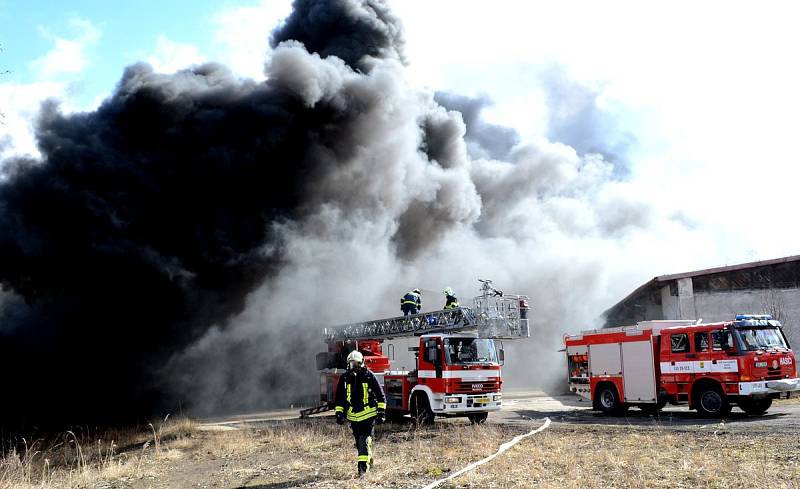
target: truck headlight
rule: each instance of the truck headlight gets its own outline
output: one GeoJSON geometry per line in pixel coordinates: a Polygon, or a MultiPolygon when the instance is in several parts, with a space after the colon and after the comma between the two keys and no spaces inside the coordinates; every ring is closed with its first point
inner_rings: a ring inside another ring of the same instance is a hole
{"type": "Polygon", "coordinates": [[[495,401],[496,402],[501,400],[502,398],[502,394],[498,394],[493,396],[493,401],[495,401]]]}
{"type": "Polygon", "coordinates": [[[444,401],[445,401],[446,404],[455,404],[460,403],[460,397],[445,397],[444,401]]]}

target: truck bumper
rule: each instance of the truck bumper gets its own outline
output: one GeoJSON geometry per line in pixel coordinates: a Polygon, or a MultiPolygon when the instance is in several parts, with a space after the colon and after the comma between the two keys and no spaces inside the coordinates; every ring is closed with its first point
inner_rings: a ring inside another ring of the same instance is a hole
{"type": "Polygon", "coordinates": [[[446,414],[453,415],[497,411],[501,409],[502,403],[502,398],[500,392],[474,395],[457,394],[445,395],[443,401],[453,398],[458,398],[459,402],[443,402],[440,409],[434,412],[438,414],[446,414]]]}
{"type": "Polygon", "coordinates": [[[569,388],[571,392],[591,401],[591,389],[589,383],[570,383],[569,388]]]}
{"type": "Polygon", "coordinates": [[[739,395],[747,396],[748,395],[763,395],[768,394],[795,393],[800,391],[800,378],[794,378],[790,379],[772,380],[750,382],[739,382],[739,395]]]}

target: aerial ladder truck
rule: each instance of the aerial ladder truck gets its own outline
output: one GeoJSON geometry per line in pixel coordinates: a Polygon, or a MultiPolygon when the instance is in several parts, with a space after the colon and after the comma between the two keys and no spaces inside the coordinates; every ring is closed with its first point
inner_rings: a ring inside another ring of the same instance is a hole
{"type": "Polygon", "coordinates": [[[435,417],[468,417],[472,423],[483,423],[491,412],[502,408],[502,383],[501,368],[505,360],[501,339],[529,338],[528,311],[528,296],[506,294],[494,288],[490,280],[481,280],[480,295],[474,298],[473,307],[460,307],[324,328],[323,335],[328,350],[316,355],[317,367],[320,372],[320,406],[301,411],[301,418],[332,409],[339,377],[346,371],[346,358],[351,351],[358,350],[363,354],[366,367],[374,373],[383,387],[387,398],[387,417],[394,418],[410,415],[419,423],[432,424],[435,417]],[[392,369],[389,356],[384,353],[384,341],[419,337],[408,350],[414,354],[414,369],[392,369]]]}

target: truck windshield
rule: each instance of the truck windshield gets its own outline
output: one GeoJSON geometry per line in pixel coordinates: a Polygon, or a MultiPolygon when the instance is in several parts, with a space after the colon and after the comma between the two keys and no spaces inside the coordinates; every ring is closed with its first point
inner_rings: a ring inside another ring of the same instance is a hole
{"type": "Polygon", "coordinates": [[[497,363],[497,355],[494,341],[489,339],[465,338],[446,338],[444,341],[444,346],[446,361],[448,365],[457,365],[475,363],[497,363]]]}
{"type": "Polygon", "coordinates": [[[773,327],[749,328],[736,328],[740,336],[746,349],[749,350],[774,349],[787,349],[787,346],[781,333],[778,328],[773,327]]]}

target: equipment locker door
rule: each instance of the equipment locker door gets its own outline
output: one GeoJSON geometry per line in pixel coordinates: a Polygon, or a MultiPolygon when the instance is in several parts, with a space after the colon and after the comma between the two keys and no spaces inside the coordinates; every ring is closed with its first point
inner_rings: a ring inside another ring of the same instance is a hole
{"type": "Polygon", "coordinates": [[[651,341],[624,342],[621,345],[623,369],[624,390],[625,402],[640,402],[645,403],[656,402],[656,386],[653,353],[653,347],[651,341]]]}
{"type": "Polygon", "coordinates": [[[589,357],[589,367],[592,376],[617,376],[622,374],[620,350],[620,343],[608,343],[606,344],[592,344],[588,345],[589,357]]]}

